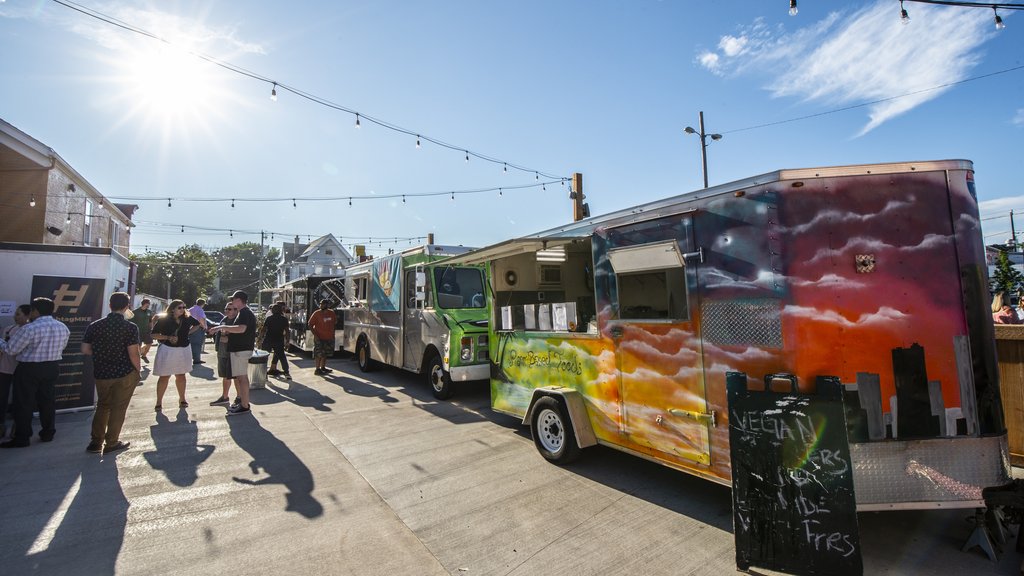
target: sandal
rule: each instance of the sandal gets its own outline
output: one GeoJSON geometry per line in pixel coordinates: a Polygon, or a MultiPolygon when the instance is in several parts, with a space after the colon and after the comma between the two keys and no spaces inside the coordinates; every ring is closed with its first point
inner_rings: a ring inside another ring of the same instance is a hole
{"type": "Polygon", "coordinates": [[[157,412],[161,412],[162,410],[162,406],[159,404],[158,403],[155,407],[155,411],[157,412]]]}
{"type": "Polygon", "coordinates": [[[179,402],[179,407],[182,408],[188,408],[189,405],[187,401],[182,400],[182,401],[179,402]]]}

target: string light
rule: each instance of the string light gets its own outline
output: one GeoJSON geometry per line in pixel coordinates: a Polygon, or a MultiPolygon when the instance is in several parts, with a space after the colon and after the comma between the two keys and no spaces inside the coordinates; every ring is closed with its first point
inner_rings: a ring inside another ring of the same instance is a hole
{"type": "Polygon", "coordinates": [[[789,13],[790,16],[796,16],[798,12],[797,4],[797,0],[790,0],[789,13]]]}
{"type": "Polygon", "coordinates": [[[71,214],[69,213],[68,212],[66,220],[66,224],[71,224],[71,214]]]}
{"type": "Polygon", "coordinates": [[[235,202],[233,198],[231,201],[231,208],[235,208],[235,202]]]}
{"type": "Polygon", "coordinates": [[[506,173],[508,172],[507,165],[507,163],[504,163],[503,172],[506,173]]]}
{"type": "Polygon", "coordinates": [[[500,188],[498,189],[499,197],[503,195],[502,193],[502,189],[500,188]]]}
{"type": "Polygon", "coordinates": [[[293,197],[292,201],[293,199],[293,208],[296,208],[297,206],[296,201],[293,197]]]}
{"type": "Polygon", "coordinates": [[[535,172],[535,180],[538,181],[539,181],[539,173],[537,172],[535,172]]]}
{"type": "Polygon", "coordinates": [[[350,196],[348,200],[348,205],[351,206],[352,206],[352,199],[350,196]]]}
{"type": "Polygon", "coordinates": [[[416,148],[419,149],[421,148],[420,136],[418,134],[416,137],[416,148]]]}
{"type": "Polygon", "coordinates": [[[465,162],[469,163],[469,156],[468,151],[464,151],[465,153],[465,162]]]}
{"type": "Polygon", "coordinates": [[[184,233],[185,232],[185,228],[183,224],[181,227],[181,233],[184,233]]]}
{"type": "Polygon", "coordinates": [[[233,230],[229,230],[229,234],[233,239],[233,230]]]}
{"type": "Polygon", "coordinates": [[[908,13],[903,4],[903,0],[900,0],[900,4],[901,22],[902,24],[906,25],[910,23],[910,18],[908,13]]]}
{"type": "Polygon", "coordinates": [[[35,207],[36,203],[34,195],[32,195],[29,203],[30,207],[35,207]]]}
{"type": "Polygon", "coordinates": [[[276,82],[274,82],[272,87],[272,91],[270,96],[270,100],[274,102],[276,102],[278,98],[277,96],[276,87],[277,86],[276,82]]]}
{"type": "Polygon", "coordinates": [[[171,198],[168,198],[167,208],[171,208],[171,198]]]}
{"type": "Polygon", "coordinates": [[[355,126],[356,128],[360,128],[361,126],[359,113],[356,113],[355,116],[355,126]]]}
{"type": "Polygon", "coordinates": [[[406,203],[406,199],[404,193],[402,197],[402,202],[405,203],[406,203]]]}
{"type": "Polygon", "coordinates": [[[994,16],[994,21],[996,30],[1001,30],[1005,28],[1005,25],[995,6],[993,6],[994,16]]]}
{"type": "Polygon", "coordinates": [[[453,191],[451,194],[451,201],[454,201],[455,200],[455,196],[453,191]]]}

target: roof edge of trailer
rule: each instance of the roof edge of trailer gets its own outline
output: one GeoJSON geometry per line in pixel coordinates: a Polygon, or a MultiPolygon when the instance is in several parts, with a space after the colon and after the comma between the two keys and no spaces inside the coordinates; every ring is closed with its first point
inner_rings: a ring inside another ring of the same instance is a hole
{"type": "MultiPolygon", "coordinates": [[[[796,179],[886,174],[960,169],[973,170],[973,162],[962,159],[850,165],[814,168],[782,169],[726,183],[673,196],[628,208],[588,218],[518,238],[507,240],[445,259],[441,262],[452,264],[478,264],[500,257],[504,257],[538,249],[546,244],[552,247],[590,236],[595,228],[614,222],[624,223],[632,219],[640,220],[677,213],[664,211],[681,203],[728,194],[751,187],[796,179]]],[[[687,211],[684,207],[679,207],[679,212],[687,211]]]]}

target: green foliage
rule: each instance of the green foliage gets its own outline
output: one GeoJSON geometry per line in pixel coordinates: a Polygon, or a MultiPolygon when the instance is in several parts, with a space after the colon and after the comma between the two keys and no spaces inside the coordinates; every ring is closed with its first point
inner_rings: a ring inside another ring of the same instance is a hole
{"type": "Polygon", "coordinates": [[[214,262],[210,255],[196,244],[183,246],[172,252],[167,251],[132,255],[132,260],[137,264],[136,291],[173,299],[180,299],[189,304],[194,303],[197,298],[206,296],[213,284],[215,273],[214,262]]]}
{"type": "Polygon", "coordinates": [[[1013,266],[1006,252],[1000,252],[997,258],[994,272],[990,282],[993,293],[1004,292],[1006,295],[1015,294],[1021,289],[1024,284],[1024,273],[1013,266]]]}
{"type": "Polygon", "coordinates": [[[250,301],[256,302],[257,287],[260,265],[263,269],[264,287],[274,286],[276,278],[279,249],[271,248],[260,258],[260,244],[251,242],[246,242],[208,252],[195,244],[183,246],[175,251],[154,252],[142,254],[134,254],[130,257],[137,265],[136,290],[157,296],[183,300],[189,305],[202,296],[217,306],[236,290],[241,289],[250,294],[250,301]]]}

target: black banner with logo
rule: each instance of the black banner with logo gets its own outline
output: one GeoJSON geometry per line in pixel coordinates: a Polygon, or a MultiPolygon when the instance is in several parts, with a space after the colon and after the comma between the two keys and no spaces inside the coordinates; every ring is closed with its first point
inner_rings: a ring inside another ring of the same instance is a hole
{"type": "Polygon", "coordinates": [[[53,317],[67,325],[70,331],[70,337],[60,364],[60,374],[55,389],[57,411],[94,406],[95,388],[90,358],[81,353],[81,344],[85,331],[89,324],[103,316],[105,279],[96,278],[81,278],[33,276],[32,298],[43,297],[53,299],[55,306],[53,317]]]}

